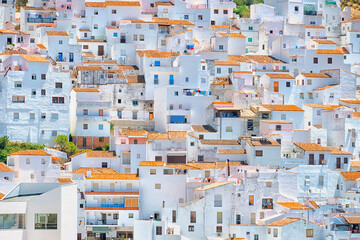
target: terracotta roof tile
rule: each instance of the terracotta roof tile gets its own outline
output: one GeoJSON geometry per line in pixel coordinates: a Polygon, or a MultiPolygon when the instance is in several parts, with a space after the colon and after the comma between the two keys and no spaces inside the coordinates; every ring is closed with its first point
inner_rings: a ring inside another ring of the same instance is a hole
{"type": "Polygon", "coordinates": [[[352,154],[346,151],[343,151],[336,147],[326,147],[331,151],[331,155],[352,155],[352,154]]]}
{"type": "Polygon", "coordinates": [[[116,158],[116,154],[115,151],[86,151],[86,157],[103,158],[116,158]]]}
{"type": "Polygon", "coordinates": [[[340,55],[344,54],[343,52],[337,49],[317,49],[316,52],[318,54],[339,54],[337,55],[341,54],[340,55]]]}
{"type": "Polygon", "coordinates": [[[294,142],[294,146],[295,145],[302,149],[306,151],[330,151],[328,152],[332,151],[326,147],[324,147],[316,143],[306,143],[294,142]]]}
{"type": "Polygon", "coordinates": [[[154,3],[158,6],[173,6],[175,5],[171,2],[156,2],[154,3]]]}
{"type": "Polygon", "coordinates": [[[283,120],[261,120],[261,122],[264,122],[270,124],[292,124],[291,122],[283,120]]]}
{"type": "Polygon", "coordinates": [[[141,161],[139,165],[139,166],[146,167],[161,167],[165,166],[165,162],[163,161],[141,161]]]}
{"type": "Polygon", "coordinates": [[[360,172],[354,171],[341,171],[340,173],[346,181],[356,181],[359,177],[360,179],[360,172]]]}
{"type": "Polygon", "coordinates": [[[32,155],[37,156],[50,156],[52,155],[42,150],[23,150],[10,154],[11,156],[24,155],[28,156],[32,155]]]}
{"type": "Polygon", "coordinates": [[[57,178],[58,182],[63,183],[73,183],[73,181],[69,178],[57,178]]]}
{"type": "Polygon", "coordinates": [[[298,202],[277,202],[275,203],[286,208],[294,210],[308,210],[312,209],[298,202]]]}
{"type": "Polygon", "coordinates": [[[336,47],[336,51],[337,50],[343,53],[344,54],[349,54],[349,52],[346,48],[346,47],[339,46],[341,47],[336,47]]]}
{"type": "Polygon", "coordinates": [[[38,62],[49,63],[50,61],[40,55],[34,55],[20,54],[20,56],[21,56],[26,60],[29,62],[38,62]]]}
{"type": "Polygon", "coordinates": [[[87,7],[91,7],[104,8],[106,7],[106,3],[104,2],[86,2],[85,5],[87,7]]]}
{"type": "Polygon", "coordinates": [[[170,37],[182,34],[189,32],[192,32],[192,30],[185,30],[187,31],[183,31],[171,34],[167,35],[166,36],[166,37],[170,37]]]}
{"type": "Polygon", "coordinates": [[[243,56],[239,56],[229,55],[228,58],[229,61],[233,61],[240,62],[250,63],[250,60],[249,60],[243,56]]]}
{"type": "Polygon", "coordinates": [[[342,99],[339,101],[351,104],[360,104],[360,100],[356,99],[342,99]]]}
{"type": "Polygon", "coordinates": [[[360,224],[360,216],[344,216],[344,219],[350,224],[360,224]]]}
{"type": "Polygon", "coordinates": [[[82,52],[82,57],[89,58],[94,58],[95,56],[93,53],[89,52],[82,52]]]}
{"type": "Polygon", "coordinates": [[[186,139],[187,131],[170,131],[168,132],[163,133],[161,132],[148,132],[148,140],[169,140],[182,139],[186,139]]]}
{"type": "Polygon", "coordinates": [[[300,220],[300,218],[286,218],[279,220],[271,223],[266,226],[277,227],[281,227],[289,224],[292,223],[296,222],[300,220]]]}
{"type": "Polygon", "coordinates": [[[353,118],[360,118],[360,112],[353,112],[353,118]]]}
{"type": "Polygon", "coordinates": [[[304,111],[304,110],[300,108],[295,105],[264,105],[262,106],[270,110],[271,111],[304,111]]]}
{"type": "Polygon", "coordinates": [[[208,125],[192,125],[191,128],[192,128],[194,132],[199,132],[203,133],[204,132],[211,133],[215,133],[217,132],[216,129],[215,130],[212,126],[208,125]]]}
{"type": "Polygon", "coordinates": [[[325,39],[313,39],[311,40],[319,44],[336,44],[334,41],[325,39]]]}
{"type": "Polygon", "coordinates": [[[294,77],[288,74],[281,74],[269,73],[264,74],[271,78],[278,79],[294,79],[294,77]]]}
{"type": "Polygon", "coordinates": [[[358,160],[356,161],[352,161],[350,162],[350,166],[353,168],[360,168],[360,161],[358,160]]]}
{"type": "Polygon", "coordinates": [[[244,55],[244,57],[252,61],[259,63],[271,63],[269,64],[276,63],[285,63],[284,61],[277,59],[271,56],[265,55],[244,55]]]}
{"type": "Polygon", "coordinates": [[[216,33],[222,37],[226,37],[237,38],[244,38],[247,36],[245,36],[240,33],[230,33],[222,32],[218,32],[216,33]]]}
{"type": "Polygon", "coordinates": [[[314,206],[314,208],[319,209],[320,207],[315,201],[311,200],[308,202],[312,203],[310,204],[314,206]]]}
{"type": "Polygon", "coordinates": [[[126,79],[128,84],[143,84],[145,83],[145,79],[144,75],[139,75],[136,74],[132,75],[126,75],[125,77],[126,79]]]}
{"type": "Polygon", "coordinates": [[[321,25],[305,25],[305,28],[309,28],[320,29],[325,29],[325,27],[321,25]]]}
{"type": "Polygon", "coordinates": [[[179,56],[179,53],[173,52],[162,52],[155,50],[137,50],[137,54],[138,53],[140,57],[155,58],[170,58],[175,56],[179,56]]]}
{"type": "Polygon", "coordinates": [[[217,154],[245,154],[245,149],[218,149],[217,152],[217,154]]]}
{"type": "Polygon", "coordinates": [[[100,92],[98,89],[94,88],[73,88],[72,90],[76,92],[100,92]]]}
{"type": "Polygon", "coordinates": [[[202,139],[200,140],[201,144],[206,145],[240,145],[240,143],[236,140],[217,139],[215,140],[206,139],[202,139]]]}
{"type": "Polygon", "coordinates": [[[139,180],[139,178],[137,174],[127,173],[120,173],[115,170],[111,168],[91,168],[81,167],[72,172],[77,174],[81,173],[84,174],[87,180],[88,179],[108,180],[139,180]],[[91,176],[87,178],[87,171],[90,170],[91,172],[91,176]]]}
{"type": "Polygon", "coordinates": [[[76,69],[80,71],[103,71],[105,70],[101,67],[99,66],[77,66],[76,69]]]}
{"type": "Polygon", "coordinates": [[[65,31],[48,31],[46,32],[48,36],[69,36],[69,34],[65,31]]]}
{"type": "Polygon", "coordinates": [[[136,7],[140,7],[141,5],[139,1],[105,1],[106,7],[136,7]]]}
{"type": "Polygon", "coordinates": [[[46,49],[46,47],[42,44],[37,44],[37,46],[41,49],[46,49]]]}
{"type": "Polygon", "coordinates": [[[120,133],[119,131],[119,136],[132,136],[141,137],[145,137],[147,133],[146,130],[133,130],[123,129],[123,131],[122,129],[120,133]]]}
{"type": "Polygon", "coordinates": [[[2,162],[0,162],[0,172],[15,172],[13,170],[4,163],[2,162]]]}
{"type": "Polygon", "coordinates": [[[304,77],[319,78],[331,78],[330,76],[324,73],[302,73],[300,74],[304,76],[304,77]]]}
{"type": "Polygon", "coordinates": [[[238,62],[234,61],[223,61],[215,60],[215,66],[240,66],[238,62]]]}

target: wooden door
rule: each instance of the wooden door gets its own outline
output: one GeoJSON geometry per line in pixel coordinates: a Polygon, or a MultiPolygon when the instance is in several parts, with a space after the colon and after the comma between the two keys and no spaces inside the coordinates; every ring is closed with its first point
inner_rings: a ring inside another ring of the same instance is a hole
{"type": "Polygon", "coordinates": [[[103,45],[99,45],[98,48],[98,56],[103,56],[104,54],[104,46],[103,45]]]}
{"type": "Polygon", "coordinates": [[[341,167],[341,158],[337,158],[336,161],[336,168],[340,169],[341,167]]]}
{"type": "Polygon", "coordinates": [[[276,81],[274,83],[274,91],[277,92],[279,91],[279,83],[280,82],[276,81]]]}
{"type": "Polygon", "coordinates": [[[309,154],[309,165],[314,165],[314,154],[309,154]]]}

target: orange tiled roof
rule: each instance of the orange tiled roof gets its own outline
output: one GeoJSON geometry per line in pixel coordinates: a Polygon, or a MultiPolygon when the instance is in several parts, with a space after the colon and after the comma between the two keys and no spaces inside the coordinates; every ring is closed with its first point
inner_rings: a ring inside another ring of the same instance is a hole
{"type": "Polygon", "coordinates": [[[186,139],[187,133],[187,131],[169,131],[164,133],[158,132],[148,132],[148,140],[169,140],[182,139],[186,139]]]}
{"type": "Polygon", "coordinates": [[[360,168],[360,161],[359,160],[357,161],[352,161],[350,162],[350,166],[353,168],[360,168]]]}
{"type": "Polygon", "coordinates": [[[322,127],[322,125],[312,125],[315,127],[319,129],[323,128],[322,127]]]}
{"type": "Polygon", "coordinates": [[[107,6],[114,7],[140,7],[141,5],[139,1],[105,1],[106,6],[109,7],[107,6]]]}
{"type": "Polygon", "coordinates": [[[148,167],[160,167],[165,166],[165,162],[163,161],[141,161],[139,165],[139,166],[148,167]]]}
{"type": "Polygon", "coordinates": [[[178,54],[180,53],[170,52],[162,52],[155,50],[137,50],[137,54],[138,53],[140,57],[155,58],[169,58],[180,55],[178,54]]]}
{"type": "Polygon", "coordinates": [[[319,206],[315,201],[311,200],[309,202],[315,207],[313,208],[319,209],[320,207],[319,206]]]}
{"type": "Polygon", "coordinates": [[[306,77],[317,78],[331,78],[330,76],[324,73],[302,73],[300,74],[306,77]]]}
{"type": "Polygon", "coordinates": [[[334,87],[339,86],[339,84],[333,84],[335,85],[330,85],[315,89],[313,90],[315,91],[319,91],[334,87]]]}
{"type": "Polygon", "coordinates": [[[337,49],[317,49],[316,52],[318,54],[339,54],[337,55],[342,54],[340,55],[344,54],[343,52],[337,49]]]}
{"type": "Polygon", "coordinates": [[[255,62],[260,63],[285,63],[284,61],[280,60],[268,55],[244,55],[244,57],[255,62]]]}
{"type": "Polygon", "coordinates": [[[202,139],[200,140],[201,144],[206,145],[240,145],[238,141],[236,140],[217,139],[212,140],[210,139],[202,139]]]}
{"type": "Polygon", "coordinates": [[[217,152],[217,154],[245,154],[245,149],[218,149],[217,152]]]}
{"type": "Polygon", "coordinates": [[[95,56],[93,53],[89,52],[82,52],[82,57],[89,58],[94,58],[95,56]]]}
{"type": "Polygon", "coordinates": [[[325,29],[325,27],[321,25],[305,25],[306,28],[323,29],[325,29]]]}
{"type": "Polygon", "coordinates": [[[295,105],[261,105],[264,107],[270,110],[271,111],[304,111],[304,110],[300,108],[295,105]]]}
{"type": "Polygon", "coordinates": [[[42,44],[37,44],[37,46],[41,49],[46,49],[46,47],[42,44]]]}
{"type": "Polygon", "coordinates": [[[353,118],[360,118],[360,112],[353,112],[353,118]]]}
{"type": "Polygon", "coordinates": [[[346,151],[343,151],[336,147],[326,147],[331,151],[331,155],[352,155],[352,154],[346,151]]]}
{"type": "Polygon", "coordinates": [[[336,47],[336,49],[344,54],[349,54],[349,51],[345,48],[347,47],[338,46],[340,47],[336,47]]]}
{"type": "Polygon", "coordinates": [[[319,44],[336,44],[334,41],[325,39],[315,39],[311,40],[319,44]]]}
{"type": "Polygon", "coordinates": [[[250,61],[246,58],[243,56],[239,56],[229,55],[228,58],[229,61],[233,61],[240,62],[250,63],[250,61]]]}
{"type": "Polygon", "coordinates": [[[271,78],[278,79],[294,79],[294,77],[288,74],[281,74],[269,73],[264,74],[271,78]]]}
{"type": "Polygon", "coordinates": [[[271,223],[266,226],[278,227],[281,227],[286,225],[292,223],[296,222],[300,220],[300,218],[286,218],[279,220],[271,223]]]}
{"type": "Polygon", "coordinates": [[[0,192],[0,199],[1,199],[6,195],[0,192]]]}
{"type": "Polygon", "coordinates": [[[194,132],[199,132],[203,133],[204,132],[211,133],[215,133],[217,132],[216,129],[215,130],[212,126],[208,125],[192,125],[191,128],[192,128],[194,132]]]}
{"type": "Polygon", "coordinates": [[[158,18],[154,17],[153,20],[156,23],[160,25],[165,25],[163,24],[168,25],[195,25],[192,23],[187,20],[171,20],[168,18],[158,18]]]}
{"type": "Polygon", "coordinates": [[[277,202],[275,203],[286,208],[294,210],[308,210],[312,209],[298,202],[277,202]]]}
{"type": "Polygon", "coordinates": [[[49,60],[48,60],[40,55],[34,55],[20,54],[20,56],[21,56],[26,60],[29,62],[44,62],[49,63],[49,60]]]}
{"type": "Polygon", "coordinates": [[[156,2],[154,3],[158,6],[173,6],[175,5],[171,2],[156,2]]]}
{"type": "Polygon", "coordinates": [[[231,33],[221,32],[216,33],[218,34],[222,37],[226,37],[237,38],[244,38],[247,36],[245,36],[240,33],[231,33]]]}
{"type": "Polygon", "coordinates": [[[170,37],[182,34],[193,31],[191,30],[185,30],[187,31],[183,31],[171,34],[167,35],[166,36],[166,37],[170,37]]]}
{"type": "Polygon", "coordinates": [[[85,207],[85,210],[139,210],[139,207],[85,207]]]}
{"type": "Polygon", "coordinates": [[[85,5],[87,7],[93,7],[104,8],[106,7],[106,3],[104,2],[86,2],[85,5]]]}
{"type": "Polygon", "coordinates": [[[329,105],[317,104],[303,104],[303,105],[313,108],[324,108],[329,105]]]}
{"type": "Polygon", "coordinates": [[[228,77],[216,77],[211,83],[211,85],[231,85],[230,80],[228,77]]]}
{"type": "Polygon", "coordinates": [[[104,158],[116,158],[116,153],[113,151],[86,151],[86,157],[104,158]]]}
{"type": "Polygon", "coordinates": [[[87,192],[84,194],[89,195],[139,195],[139,192],[87,192]]]}
{"type": "Polygon", "coordinates": [[[239,66],[239,63],[235,61],[225,61],[215,60],[215,65],[218,66],[239,66]]]}
{"type": "Polygon", "coordinates": [[[294,146],[295,145],[306,151],[332,151],[326,147],[324,147],[316,143],[308,143],[298,142],[294,142],[294,146]]]}
{"type": "Polygon", "coordinates": [[[342,107],[339,105],[329,105],[325,106],[322,110],[332,110],[342,107]]]}
{"type": "Polygon", "coordinates": [[[341,99],[340,101],[351,104],[360,104],[360,100],[356,99],[341,99]]]}
{"type": "Polygon", "coordinates": [[[47,35],[52,36],[69,36],[69,34],[65,31],[47,31],[47,33],[46,31],[47,35]]]}
{"type": "Polygon", "coordinates": [[[100,92],[98,89],[94,88],[73,88],[72,90],[76,92],[100,92]]]}
{"type": "Polygon", "coordinates": [[[72,172],[77,174],[81,173],[85,175],[86,179],[90,179],[107,180],[139,180],[139,178],[137,174],[127,173],[120,173],[115,170],[111,168],[91,168],[81,167],[72,172]],[[90,170],[91,172],[91,176],[87,178],[87,171],[90,170]]]}
{"type": "Polygon", "coordinates": [[[147,134],[146,130],[131,130],[123,129],[123,131],[122,129],[120,133],[119,131],[119,135],[122,136],[136,136],[141,137],[139,136],[143,137],[146,136],[146,132],[147,134]]]}
{"type": "Polygon", "coordinates": [[[13,170],[4,163],[2,162],[0,162],[0,172],[15,172],[13,170]]]}
{"type": "Polygon", "coordinates": [[[283,120],[261,120],[261,122],[263,122],[271,124],[292,124],[291,122],[283,120]]]}
{"type": "Polygon", "coordinates": [[[20,155],[24,155],[28,156],[26,155],[42,156],[50,156],[52,155],[42,150],[23,150],[16,152],[9,155],[15,156],[20,155]]]}
{"type": "Polygon", "coordinates": [[[359,177],[360,179],[360,172],[354,171],[341,171],[340,173],[346,181],[356,181],[359,177]]]}
{"type": "Polygon", "coordinates": [[[63,183],[73,183],[73,181],[69,178],[57,178],[58,182],[63,183]]]}
{"type": "Polygon", "coordinates": [[[77,66],[77,68],[76,66],[77,70],[82,71],[82,70],[84,71],[88,70],[93,71],[99,71],[104,70],[102,67],[98,66],[77,66]]]}

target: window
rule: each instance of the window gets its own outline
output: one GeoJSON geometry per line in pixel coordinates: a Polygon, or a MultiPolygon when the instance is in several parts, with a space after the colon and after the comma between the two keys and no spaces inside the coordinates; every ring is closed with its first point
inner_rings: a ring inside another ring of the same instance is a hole
{"type": "Polygon", "coordinates": [[[241,224],[241,215],[240,214],[236,214],[236,224],[241,224]]]}
{"type": "Polygon", "coordinates": [[[204,160],[204,156],[202,155],[198,155],[198,162],[203,162],[204,160]]]}
{"type": "Polygon", "coordinates": [[[276,131],[281,131],[281,125],[276,125],[276,131]]]}
{"type": "Polygon", "coordinates": [[[32,74],[32,80],[36,80],[36,74],[32,74]]]}
{"type": "Polygon", "coordinates": [[[128,218],[133,218],[134,217],[133,213],[129,213],[128,216],[128,218]]]}
{"type": "Polygon", "coordinates": [[[254,120],[250,119],[248,120],[247,121],[247,130],[249,131],[253,131],[254,130],[254,126],[253,121],[254,120]]]}
{"type": "Polygon", "coordinates": [[[232,132],[232,126],[227,126],[226,128],[226,132],[232,132]]]}
{"type": "Polygon", "coordinates": [[[86,130],[88,129],[88,124],[83,124],[83,129],[86,130]]]}
{"type": "Polygon", "coordinates": [[[259,235],[258,234],[254,234],[254,240],[259,240],[259,235]]]}
{"type": "Polygon", "coordinates": [[[139,39],[140,41],[144,41],[144,35],[139,35],[139,39]]]}
{"type": "Polygon", "coordinates": [[[94,10],[94,15],[98,15],[98,10],[94,10]]]}
{"type": "Polygon", "coordinates": [[[39,214],[35,214],[35,229],[57,229],[57,214],[51,214],[37,213],[39,214]]]}
{"type": "Polygon", "coordinates": [[[154,85],[158,85],[159,83],[158,75],[154,75],[154,85]]]}
{"type": "Polygon", "coordinates": [[[113,9],[112,12],[112,14],[116,14],[117,13],[116,9],[113,9]]]}
{"type": "Polygon", "coordinates": [[[286,114],[281,114],[281,120],[286,120],[286,114]]]}
{"type": "Polygon", "coordinates": [[[21,88],[22,86],[22,82],[20,81],[16,81],[14,84],[14,88],[21,88]]]}
{"type": "Polygon", "coordinates": [[[324,185],[324,176],[320,175],[319,177],[319,181],[318,185],[319,187],[323,187],[324,185]]]}
{"type": "Polygon", "coordinates": [[[184,19],[187,20],[189,19],[189,15],[184,15],[184,19]]]}
{"type": "Polygon", "coordinates": [[[161,184],[155,184],[155,189],[161,189],[161,184]]]}
{"type": "Polygon", "coordinates": [[[135,33],[133,36],[134,41],[137,41],[137,35],[135,33]]]}
{"type": "Polygon", "coordinates": [[[196,211],[191,211],[190,214],[190,223],[196,223],[196,211]]]}
{"type": "Polygon", "coordinates": [[[291,83],[290,82],[286,82],[286,87],[291,87],[291,83]]]}
{"type": "Polygon", "coordinates": [[[156,169],[150,169],[150,175],[156,175],[156,169]]]}
{"type": "Polygon", "coordinates": [[[249,195],[249,205],[252,206],[254,205],[254,195],[249,195]]]}
{"type": "Polygon", "coordinates": [[[348,164],[348,158],[346,156],[344,159],[344,164],[348,164]]]}
{"type": "Polygon", "coordinates": [[[46,113],[41,113],[41,119],[44,119],[42,120],[46,119],[46,113]]]}
{"type": "Polygon", "coordinates": [[[308,175],[305,176],[305,181],[304,185],[306,186],[310,186],[310,176],[308,175]]]}
{"type": "Polygon", "coordinates": [[[63,43],[63,41],[61,40],[59,40],[59,45],[62,45],[63,43]]]}
{"type": "Polygon", "coordinates": [[[62,88],[62,83],[60,82],[56,82],[55,84],[55,88],[62,88]]]}
{"type": "Polygon", "coordinates": [[[222,195],[214,195],[214,207],[222,207],[222,195]]]}
{"type": "Polygon", "coordinates": [[[15,103],[25,103],[25,96],[12,96],[12,102],[15,103]]]}
{"type": "Polygon", "coordinates": [[[228,14],[228,10],[223,10],[223,14],[226,15],[228,14]]]}
{"type": "Polygon", "coordinates": [[[162,226],[156,226],[156,235],[162,235],[162,226]]]}
{"type": "Polygon", "coordinates": [[[198,20],[203,20],[203,15],[198,15],[198,20]]]}
{"type": "Polygon", "coordinates": [[[94,24],[94,29],[98,29],[98,24],[94,24]]]}
{"type": "Polygon", "coordinates": [[[83,49],[88,49],[90,47],[87,45],[83,45],[83,49]]]}
{"type": "Polygon", "coordinates": [[[137,106],[138,104],[138,100],[133,100],[133,106],[137,106]]]}
{"type": "Polygon", "coordinates": [[[169,75],[169,84],[172,85],[174,84],[174,75],[169,75]]]}
{"type": "Polygon", "coordinates": [[[248,38],[248,42],[252,42],[252,38],[248,38]]]}
{"type": "Polygon", "coordinates": [[[217,226],[216,228],[216,232],[219,233],[223,232],[222,231],[222,226],[217,226]]]}
{"type": "Polygon", "coordinates": [[[64,97],[52,97],[52,103],[60,104],[64,104],[64,97]]]}
{"type": "Polygon", "coordinates": [[[58,113],[51,113],[51,119],[54,120],[58,120],[58,113]]]}
{"type": "Polygon", "coordinates": [[[313,58],[313,63],[316,64],[318,64],[318,58],[316,57],[313,58]]]}
{"type": "Polygon", "coordinates": [[[87,109],[83,109],[83,115],[88,115],[88,110],[87,109]]]}
{"type": "Polygon", "coordinates": [[[190,232],[194,232],[194,225],[189,225],[188,228],[189,233],[190,232]]]}
{"type": "Polygon", "coordinates": [[[261,150],[256,150],[255,152],[257,157],[262,157],[263,155],[263,151],[261,150]]]}
{"type": "Polygon", "coordinates": [[[327,60],[328,64],[332,64],[332,58],[328,58],[328,62],[327,60]]]}
{"type": "Polygon", "coordinates": [[[306,232],[306,237],[313,237],[314,233],[313,229],[307,229],[306,232]]]}
{"type": "Polygon", "coordinates": [[[273,237],[278,237],[278,229],[275,228],[273,231],[273,237]]]}
{"type": "Polygon", "coordinates": [[[221,74],[221,68],[217,68],[217,73],[220,74],[221,74]]]}
{"type": "Polygon", "coordinates": [[[252,31],[253,29],[253,27],[251,26],[249,26],[249,31],[252,31]]]}
{"type": "Polygon", "coordinates": [[[45,171],[41,171],[41,176],[45,176],[45,171]]]}
{"type": "Polygon", "coordinates": [[[32,89],[31,94],[32,96],[36,96],[36,89],[32,89]]]}
{"type": "Polygon", "coordinates": [[[223,222],[222,216],[222,212],[217,212],[217,224],[222,224],[223,222]]]}
{"type": "Polygon", "coordinates": [[[163,171],[163,175],[173,175],[173,169],[164,169],[163,171]]]}
{"type": "Polygon", "coordinates": [[[99,124],[98,127],[99,130],[103,130],[103,124],[99,124]]]}
{"type": "Polygon", "coordinates": [[[273,209],[273,199],[269,198],[266,198],[262,199],[262,209],[273,209]]]}
{"type": "Polygon", "coordinates": [[[99,142],[104,142],[104,137],[99,137],[99,142]]]}
{"type": "Polygon", "coordinates": [[[232,73],[233,69],[232,68],[228,68],[228,72],[229,74],[232,73]]]}
{"type": "Polygon", "coordinates": [[[30,164],[30,158],[26,158],[26,164],[30,164]]]}
{"type": "Polygon", "coordinates": [[[299,6],[295,6],[294,9],[295,12],[298,12],[299,10],[299,6]]]}
{"type": "Polygon", "coordinates": [[[214,14],[218,14],[219,12],[219,10],[218,9],[214,9],[214,14]]]}
{"type": "Polygon", "coordinates": [[[35,119],[35,113],[30,113],[30,119],[33,120],[35,119]]]}

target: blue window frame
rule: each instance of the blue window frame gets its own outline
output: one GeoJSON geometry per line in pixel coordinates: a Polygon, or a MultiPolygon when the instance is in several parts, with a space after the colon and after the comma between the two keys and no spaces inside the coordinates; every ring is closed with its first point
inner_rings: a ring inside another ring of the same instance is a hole
{"type": "Polygon", "coordinates": [[[136,106],[138,105],[138,100],[133,100],[133,105],[136,106]]]}
{"type": "Polygon", "coordinates": [[[117,115],[120,120],[122,117],[122,111],[117,111],[117,115]]]}
{"type": "Polygon", "coordinates": [[[283,65],[282,70],[286,70],[286,66],[284,66],[283,65]]]}
{"type": "Polygon", "coordinates": [[[185,117],[186,116],[170,116],[170,123],[184,123],[186,122],[185,117]]]}
{"type": "Polygon", "coordinates": [[[155,61],[154,65],[156,66],[160,66],[160,61],[155,61]]]}
{"type": "Polygon", "coordinates": [[[169,84],[172,85],[174,84],[174,75],[169,75],[169,84]]]}
{"type": "Polygon", "coordinates": [[[118,33],[113,33],[113,36],[116,37],[118,36],[118,33]]]}

